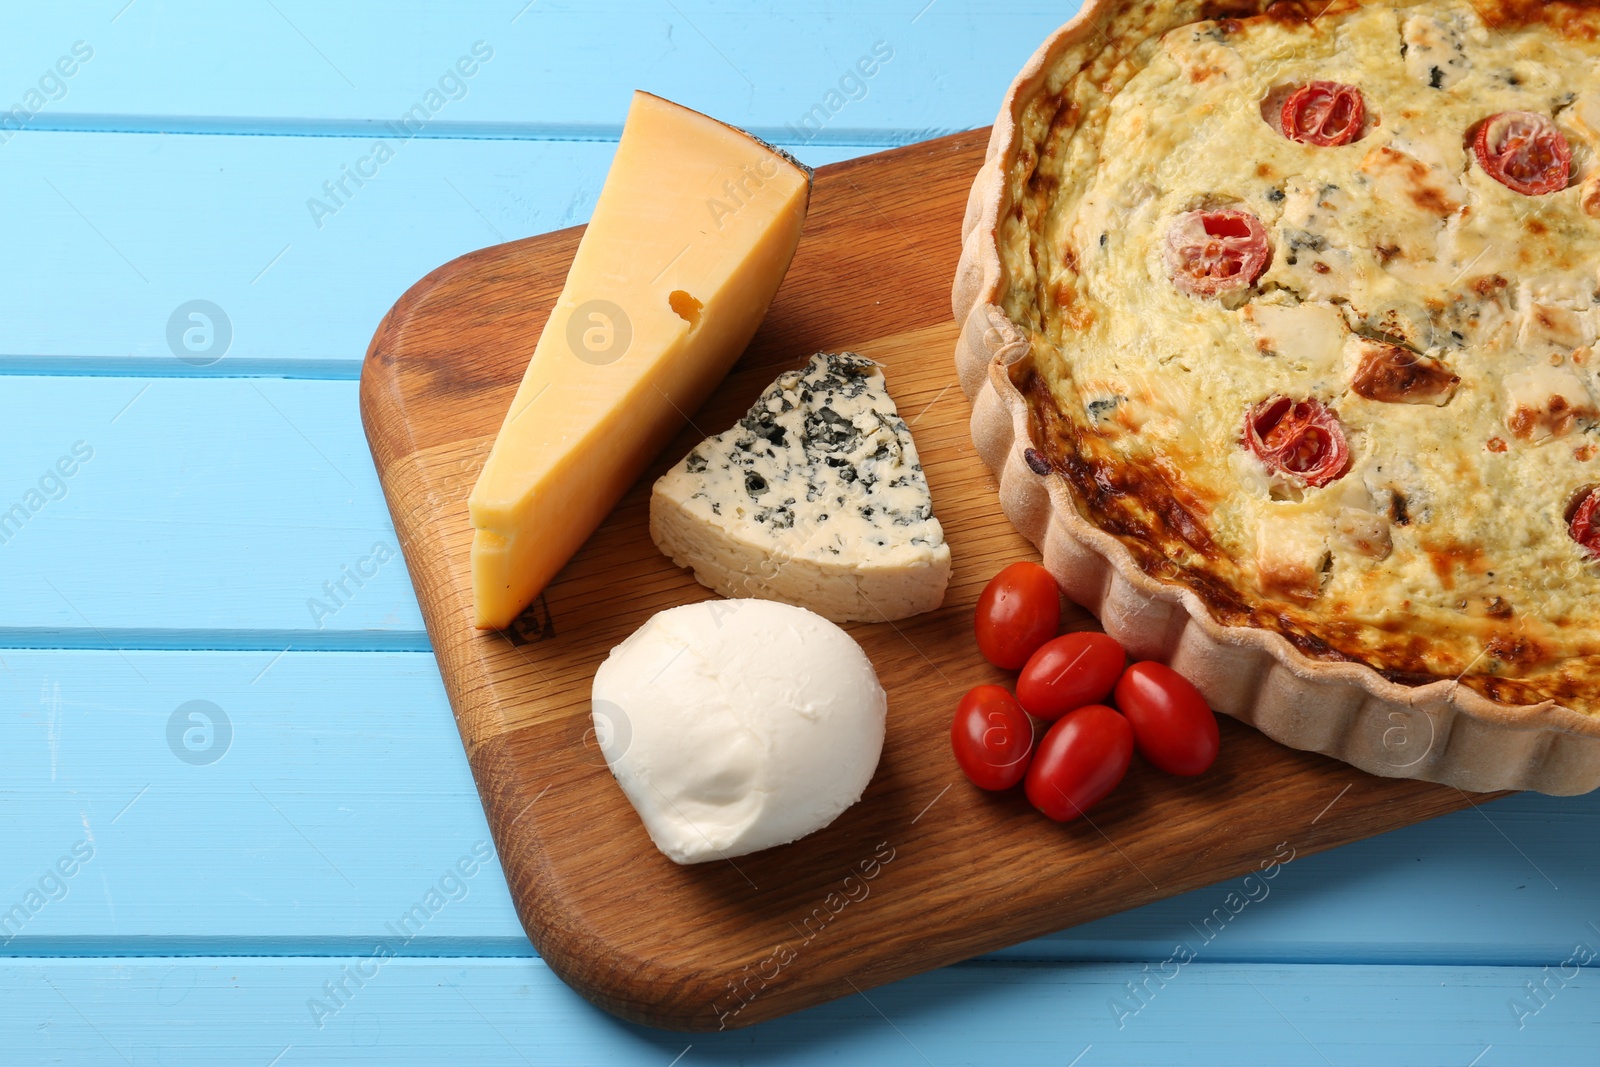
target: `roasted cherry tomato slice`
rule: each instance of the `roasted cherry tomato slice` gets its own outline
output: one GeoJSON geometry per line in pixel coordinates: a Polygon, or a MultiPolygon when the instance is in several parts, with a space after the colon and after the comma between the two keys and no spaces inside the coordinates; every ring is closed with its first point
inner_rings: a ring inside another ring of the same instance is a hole
{"type": "Polygon", "coordinates": [[[1210,297],[1246,289],[1255,283],[1271,262],[1272,249],[1265,227],[1255,215],[1237,210],[1192,211],[1177,217],[1168,230],[1165,247],[1165,261],[1173,284],[1181,291],[1193,296],[1210,297]]]}
{"type": "Polygon", "coordinates": [[[1034,737],[1032,722],[1007,690],[998,685],[982,685],[968,692],[961,700],[952,724],[951,737],[955,757],[962,770],[975,785],[986,790],[1002,790],[1010,788],[1022,780],[1030,764],[1034,737]]]}
{"type": "Polygon", "coordinates": [[[1574,541],[1578,543],[1591,558],[1600,558],[1600,487],[1588,491],[1577,505],[1569,520],[1569,531],[1574,541]]]}
{"type": "Polygon", "coordinates": [[[1151,763],[1163,771],[1182,776],[1193,776],[1205,772],[1213,763],[1219,751],[1219,732],[1216,718],[1206,701],[1193,684],[1170,668],[1160,663],[1145,661],[1130,666],[1115,687],[1115,703],[1131,725],[1139,752],[1151,763]]]}
{"type": "Polygon", "coordinates": [[[1126,663],[1126,652],[1116,640],[1101,632],[1076,632],[1063,635],[1044,644],[1028,659],[1017,681],[1016,692],[1018,701],[1026,711],[1042,719],[1055,720],[1077,708],[1102,701],[1110,694],[1126,663]]]}
{"type": "Polygon", "coordinates": [[[1556,192],[1566,188],[1570,180],[1572,155],[1570,145],[1551,119],[1535,112],[1511,111],[1491,116],[1480,124],[1473,142],[1474,154],[1484,171],[1502,184],[1521,194],[1532,196],[1556,192]]]}
{"type": "Polygon", "coordinates": [[[1272,472],[1284,474],[1308,486],[1323,487],[1342,476],[1348,467],[1349,451],[1347,440],[1338,416],[1316,399],[1297,400],[1275,395],[1255,405],[1246,415],[1245,437],[1248,447],[1272,472]]]}
{"type": "Polygon", "coordinates": [[[1128,769],[1135,745],[1133,729],[1126,718],[1102,704],[1078,708],[1055,723],[1046,733],[1026,775],[1025,792],[1031,804],[1051,819],[1064,822],[1080,817],[1119,784],[1128,769]]]}
{"type": "Polygon", "coordinates": [[[986,586],[977,604],[975,623],[977,642],[981,652],[995,666],[1010,670],[1020,669],[1039,647],[1056,635],[1060,619],[1060,593],[1054,577],[1040,563],[1020,562],[1005,567],[986,586]]]}
{"type": "Polygon", "coordinates": [[[1320,146],[1339,146],[1348,144],[1360,138],[1365,118],[1365,103],[1361,90],[1355,86],[1329,81],[1314,81],[1297,89],[1284,103],[1281,120],[1284,136],[1293,141],[1320,146]]]}

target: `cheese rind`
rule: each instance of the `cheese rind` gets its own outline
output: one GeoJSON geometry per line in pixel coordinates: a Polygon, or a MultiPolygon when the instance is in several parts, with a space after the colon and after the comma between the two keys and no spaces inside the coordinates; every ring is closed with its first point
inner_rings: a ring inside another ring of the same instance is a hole
{"type": "Polygon", "coordinates": [[[888,393],[879,365],[853,354],[818,354],[804,368],[781,375],[734,428],[701,443],[654,485],[651,501],[651,534],[662,551],[707,586],[727,596],[771,599],[806,607],[836,622],[896,620],[938,608],[949,580],[950,556],[912,437],[888,393]]]}
{"type": "Polygon", "coordinates": [[[527,370],[468,503],[474,529],[472,568],[476,625],[504,628],[533,600],[608,514],[622,494],[718,383],[753,337],[787,269],[798,241],[809,198],[810,173],[786,155],[740,131],[647,93],[636,93],[612,167],[561,293],[532,354],[527,370]]]}

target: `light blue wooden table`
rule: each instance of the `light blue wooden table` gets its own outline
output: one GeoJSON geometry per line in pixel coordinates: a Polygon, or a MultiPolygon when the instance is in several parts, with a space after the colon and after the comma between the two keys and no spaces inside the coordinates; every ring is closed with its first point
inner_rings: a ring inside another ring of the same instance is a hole
{"type": "Polygon", "coordinates": [[[407,577],[396,544],[356,414],[358,364],[379,317],[413,280],[456,254],[585,220],[600,186],[631,88],[640,85],[754,130],[817,165],[989,122],[1011,74],[1076,3],[836,0],[778,12],[728,0],[327,4],[318,0],[101,0],[6,5],[0,59],[0,187],[7,213],[0,303],[0,1064],[432,1064],[966,1063],[1581,1064],[1600,1059],[1600,979],[1574,962],[1600,953],[1600,798],[1514,798],[1296,863],[1208,942],[1200,930],[1231,889],[1224,884],[747,1031],[705,1037],[649,1032],[605,1017],[563,986],[533,953],[513,914],[407,577]],[[400,955],[375,971],[356,962],[430,891],[437,906],[400,955]],[[856,59],[878,47],[893,53],[871,80],[849,80],[856,59]],[[1197,957],[1166,981],[1149,976],[1183,942],[1197,957]],[[843,102],[825,123],[800,124],[836,88],[843,102]],[[451,876],[459,859],[486,856],[471,880],[451,876]]]}

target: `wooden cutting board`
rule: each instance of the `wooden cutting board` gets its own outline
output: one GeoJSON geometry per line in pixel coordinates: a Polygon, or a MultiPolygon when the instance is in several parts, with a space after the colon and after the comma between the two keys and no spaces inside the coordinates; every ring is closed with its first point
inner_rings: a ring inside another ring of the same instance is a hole
{"type": "MultiPolygon", "coordinates": [[[[968,441],[969,406],[955,380],[950,293],[967,190],[981,162],[988,131],[973,131],[820,169],[801,247],[761,331],[730,377],[534,606],[506,633],[472,628],[467,497],[564,280],[581,228],[482,249],[439,268],[408,291],[381,322],[365,360],[360,398],[367,435],[517,909],[533,943],[555,972],[594,1003],[627,1019],[671,1029],[705,1030],[748,1025],[1142,904],[1455,810],[1470,802],[1455,788],[1373,777],[1323,757],[1289,750],[1227,719],[1219,763],[1198,781],[1171,778],[1136,760],[1123,785],[1085,820],[1058,826],[1032,810],[1020,793],[986,795],[965,782],[951,755],[947,730],[959,696],[976,684],[1011,680],[980,657],[972,635],[973,606],[986,581],[1007,562],[1038,556],[1000,514],[993,480],[968,441]],[[889,692],[889,726],[881,764],[862,801],[823,831],[788,846],[729,861],[680,868],[658,853],[606,768],[590,727],[590,678],[609,650],[657,611],[712,595],[655,549],[646,529],[649,485],[702,437],[728,428],[771,380],[815,351],[849,349],[883,362],[890,390],[913,430],[955,563],[943,609],[899,623],[850,625],[889,692]]],[[[1094,620],[1080,611],[1067,625],[1091,628],[1094,620]]]]}

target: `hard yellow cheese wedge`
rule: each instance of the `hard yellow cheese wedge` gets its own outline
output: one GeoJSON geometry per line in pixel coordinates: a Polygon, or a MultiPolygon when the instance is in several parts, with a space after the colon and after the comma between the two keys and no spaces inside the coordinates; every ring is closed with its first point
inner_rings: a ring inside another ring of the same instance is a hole
{"type": "Polygon", "coordinates": [[[471,562],[477,627],[504,628],[537,596],[726,373],[755,333],[792,259],[809,200],[811,173],[787,156],[738,130],[645,92],[634,96],[616,156],[565,283],[468,504],[475,534],[471,562]]]}

